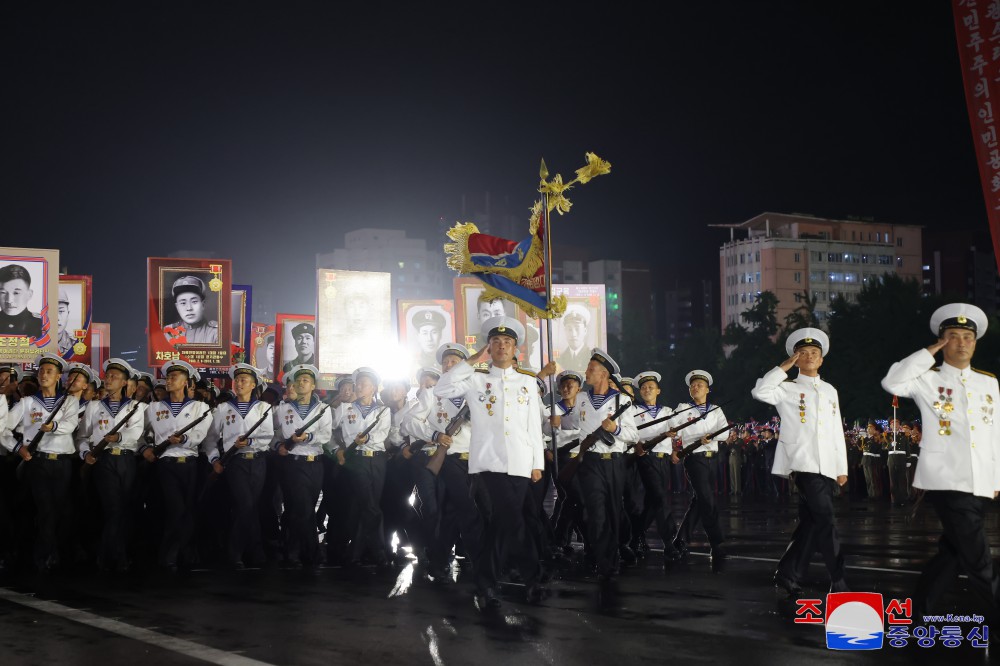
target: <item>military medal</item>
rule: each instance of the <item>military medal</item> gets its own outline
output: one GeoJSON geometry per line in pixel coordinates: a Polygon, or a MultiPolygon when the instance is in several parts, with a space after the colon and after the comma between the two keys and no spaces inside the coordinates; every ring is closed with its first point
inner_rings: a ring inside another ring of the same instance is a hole
{"type": "Polygon", "coordinates": [[[951,423],[950,414],[954,409],[952,389],[938,386],[938,399],[933,406],[939,418],[939,427],[938,434],[941,436],[951,436],[951,423]]]}
{"type": "Polygon", "coordinates": [[[806,423],[805,412],[805,393],[800,393],[799,407],[800,419],[801,423],[806,423]]]}
{"type": "Polygon", "coordinates": [[[984,424],[991,425],[993,422],[993,408],[992,406],[993,400],[991,395],[987,394],[984,398],[984,403],[981,408],[983,413],[982,417],[984,424]]]}
{"type": "Polygon", "coordinates": [[[209,287],[212,292],[221,292],[223,285],[223,283],[220,277],[222,273],[222,264],[210,264],[209,268],[214,277],[209,282],[209,287]]]}

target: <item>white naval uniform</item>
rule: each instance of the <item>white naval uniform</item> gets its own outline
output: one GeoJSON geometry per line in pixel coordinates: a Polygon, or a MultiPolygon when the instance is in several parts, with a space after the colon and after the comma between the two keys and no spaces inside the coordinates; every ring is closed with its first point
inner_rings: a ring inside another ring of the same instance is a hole
{"type": "MultiPolygon", "coordinates": [[[[728,423],[722,410],[709,402],[705,405],[710,410],[701,421],[678,432],[683,449],[707,435],[725,427],[728,423]]],[[[691,408],[693,403],[680,403],[674,411],[688,410],[678,414],[668,421],[670,428],[674,429],[687,423],[701,418],[703,414],[699,408],[691,408]]],[[[726,441],[729,435],[728,431],[718,435],[707,444],[697,448],[691,453],[711,453],[713,457],[718,451],[718,443],[726,441]]]]}
{"type": "MultiPolygon", "coordinates": [[[[668,419],[639,431],[638,427],[665,417],[670,417],[673,413],[668,407],[641,405],[633,405],[633,417],[637,427],[638,442],[647,442],[670,430],[670,420],[668,419]]],[[[667,437],[646,453],[671,454],[673,450],[673,439],[667,437]]]]}
{"type": "Polygon", "coordinates": [[[1000,408],[1000,389],[996,378],[969,368],[960,370],[946,364],[933,368],[934,356],[924,348],[892,365],[881,385],[888,393],[914,399],[920,409],[924,426],[920,449],[920,457],[912,486],[925,490],[959,491],[991,499],[995,491],[1000,490],[1000,431],[994,421],[994,409],[1000,408]],[[940,421],[950,421],[950,434],[940,434],[940,421]],[[944,411],[944,404],[953,404],[952,411],[944,411]]]}
{"type": "Polygon", "coordinates": [[[459,363],[443,375],[433,391],[436,396],[447,399],[464,397],[470,406],[471,426],[469,473],[494,472],[529,478],[533,469],[544,470],[544,453],[537,385],[533,374],[513,368],[500,369],[492,366],[487,370],[476,371],[467,363],[459,363]]]}
{"type": "MultiPolygon", "coordinates": [[[[465,403],[465,398],[456,398],[458,405],[452,399],[435,396],[432,389],[423,389],[416,395],[420,404],[419,418],[416,414],[408,427],[417,439],[434,443],[438,434],[444,434],[451,421],[461,410],[465,403]]],[[[471,428],[469,422],[464,422],[461,427],[452,437],[452,443],[448,450],[448,455],[469,453],[471,437],[471,428]]]]}
{"type": "Polygon", "coordinates": [[[834,480],[848,474],[846,441],[844,435],[838,393],[834,387],[818,377],[809,377],[799,374],[794,380],[786,381],[788,374],[779,367],[775,367],[758,380],[751,394],[754,399],[775,406],[782,422],[771,474],[787,478],[791,472],[817,473],[834,480]]]}
{"type": "MultiPolygon", "coordinates": [[[[235,402],[231,401],[218,405],[211,420],[211,425],[205,438],[203,448],[208,457],[209,462],[213,463],[221,457],[216,443],[221,439],[223,452],[230,450],[240,438],[264,416],[271,407],[268,403],[253,399],[245,417],[241,416],[235,402]]],[[[263,453],[268,450],[274,435],[274,422],[269,414],[252,434],[247,445],[240,450],[240,456],[244,453],[263,453]]]]}
{"type": "MultiPolygon", "coordinates": [[[[567,406],[561,399],[555,406],[556,413],[560,418],[560,426],[555,430],[556,448],[558,449],[567,444],[575,440],[580,440],[579,413],[575,405],[572,407],[567,406]]],[[[579,452],[579,444],[571,448],[568,452],[571,457],[575,457],[579,452]]],[[[547,431],[551,432],[551,425],[547,425],[547,431]]]]}
{"type": "MultiPolygon", "coordinates": [[[[294,445],[292,449],[288,451],[289,455],[318,457],[323,454],[323,447],[331,440],[333,429],[333,421],[330,408],[326,408],[321,417],[306,430],[307,439],[294,445]]],[[[315,417],[317,409],[324,409],[324,405],[313,394],[310,406],[305,418],[301,418],[295,404],[283,400],[275,409],[278,426],[277,431],[280,436],[276,440],[276,446],[294,436],[296,430],[315,417]]]]}
{"type": "Polygon", "coordinates": [[[128,422],[117,432],[122,438],[117,442],[108,443],[107,451],[131,451],[135,453],[140,445],[145,423],[145,412],[148,406],[127,398],[122,399],[116,416],[112,414],[108,398],[102,400],[89,402],[85,408],[77,434],[80,455],[83,457],[101,442],[107,434],[128,417],[128,422]],[[132,413],[138,403],[138,408],[132,413]]]}
{"type": "MultiPolygon", "coordinates": [[[[628,396],[610,388],[603,404],[590,391],[578,393],[575,410],[578,414],[579,433],[581,441],[601,427],[604,420],[610,418],[620,405],[631,400],[628,396]]],[[[618,417],[616,430],[612,433],[614,441],[611,445],[606,444],[600,439],[587,451],[595,453],[624,453],[628,445],[638,440],[638,434],[631,407],[618,417]]]]}
{"type": "Polygon", "coordinates": [[[359,403],[354,402],[342,404],[337,407],[333,416],[333,429],[340,429],[343,440],[349,448],[356,438],[370,426],[376,424],[368,434],[366,442],[357,446],[356,451],[385,452],[385,443],[392,428],[392,416],[388,407],[380,403],[373,402],[367,416],[363,415],[359,403]]]}
{"type": "MultiPolygon", "coordinates": [[[[71,454],[76,453],[74,434],[79,422],[79,401],[75,396],[67,395],[58,407],[53,424],[54,430],[43,435],[38,444],[37,452],[45,454],[71,454]]],[[[38,394],[23,399],[14,405],[7,414],[8,427],[11,432],[21,432],[23,436],[23,445],[29,444],[51,413],[46,409],[38,394]]],[[[20,449],[12,437],[4,440],[5,447],[13,451],[20,449]]]]}
{"type": "MultiPolygon", "coordinates": [[[[154,446],[164,442],[171,436],[178,432],[209,411],[208,405],[200,401],[186,399],[176,417],[172,413],[169,401],[159,401],[151,403],[145,411],[146,423],[152,429],[154,437],[154,446]]],[[[211,423],[211,417],[206,417],[183,435],[181,444],[168,446],[160,457],[182,458],[197,457],[200,444],[205,438],[211,423]]]]}
{"type": "Polygon", "coordinates": [[[6,397],[0,395],[0,444],[9,450],[13,449],[16,443],[11,434],[11,425],[9,421],[9,409],[7,403],[6,397]]]}

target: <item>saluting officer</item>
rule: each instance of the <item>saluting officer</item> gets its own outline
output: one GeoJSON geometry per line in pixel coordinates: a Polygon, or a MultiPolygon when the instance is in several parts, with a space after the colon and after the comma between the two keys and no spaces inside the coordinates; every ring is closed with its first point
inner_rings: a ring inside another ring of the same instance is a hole
{"type": "Polygon", "coordinates": [[[78,436],[80,454],[88,465],[94,466],[94,482],[100,497],[104,521],[97,565],[104,570],[125,571],[129,565],[126,549],[129,537],[128,530],[132,513],[130,506],[136,475],[136,455],[144,429],[146,405],[131,400],[124,395],[124,389],[133,369],[124,359],[112,358],[102,364],[108,393],[104,400],[88,402],[84,412],[78,436]],[[123,423],[116,434],[110,432],[123,423]],[[103,449],[95,454],[94,449],[99,446],[103,449]]]}
{"type": "Polygon", "coordinates": [[[631,410],[625,410],[616,422],[610,418],[630,398],[611,387],[612,375],[619,373],[619,366],[604,350],[593,348],[585,376],[590,390],[577,400],[581,441],[601,428],[612,436],[610,445],[600,439],[585,453],[578,472],[586,510],[588,539],[596,564],[600,582],[609,582],[618,570],[620,526],[625,478],[624,452],[628,444],[636,441],[638,436],[631,410]]]}
{"type": "Polygon", "coordinates": [[[44,352],[37,361],[38,391],[15,404],[8,414],[8,422],[12,431],[23,434],[23,441],[17,444],[11,439],[5,439],[5,444],[22,458],[27,467],[28,484],[36,507],[36,536],[34,552],[35,566],[43,574],[59,564],[59,547],[64,544],[67,537],[70,505],[68,501],[72,469],[72,458],[77,454],[73,434],[79,422],[79,403],[76,397],[63,392],[60,387],[60,377],[67,364],[60,356],[44,352]],[[29,451],[29,445],[39,432],[41,436],[34,454],[29,451]]]}
{"type": "Polygon", "coordinates": [[[163,366],[166,379],[167,398],[153,403],[146,409],[146,426],[152,430],[154,445],[145,444],[139,449],[145,460],[156,465],[164,506],[164,529],[158,556],[159,565],[171,572],[177,572],[180,553],[187,548],[194,531],[197,476],[198,451],[211,423],[207,404],[189,398],[189,389],[201,376],[187,361],[175,360],[163,366]],[[158,457],[154,447],[167,442],[167,446],[158,457]],[[183,434],[177,435],[181,430],[197,421],[195,426],[183,434]]]}
{"type": "Polygon", "coordinates": [[[938,337],[938,341],[894,364],[882,381],[883,389],[894,395],[912,398],[920,409],[925,430],[920,445],[920,458],[912,485],[923,490],[939,516],[943,529],[937,553],[925,567],[917,584],[914,616],[937,612],[938,602],[945,591],[954,584],[960,570],[965,570],[973,590],[992,612],[996,612],[998,581],[983,523],[985,507],[1000,492],[1000,428],[996,427],[994,411],[1000,403],[1000,387],[994,375],[970,367],[977,340],[985,334],[988,322],[985,312],[972,304],[956,303],[940,307],[930,318],[931,329],[938,337]],[[934,355],[941,351],[944,363],[934,367],[934,355]]]}
{"type": "Polygon", "coordinates": [[[633,415],[637,427],[665,419],[659,423],[649,426],[638,432],[638,443],[636,447],[639,471],[645,490],[645,502],[638,529],[644,543],[645,532],[654,521],[664,546],[664,567],[680,559],[680,553],[672,546],[676,535],[676,523],[667,501],[673,439],[667,435],[670,429],[669,418],[673,411],[658,405],[661,377],[659,373],[650,370],[637,374],[636,381],[641,399],[640,403],[634,406],[633,415]],[[661,440],[650,446],[646,444],[656,439],[661,440]]]}
{"type": "MultiPolygon", "coordinates": [[[[727,433],[720,434],[709,440],[708,435],[726,426],[727,422],[722,410],[707,401],[713,381],[711,374],[703,370],[693,370],[686,375],[685,381],[689,388],[691,402],[679,404],[675,412],[685,411],[671,419],[670,426],[672,430],[688,422],[698,420],[699,422],[680,431],[683,448],[698,442],[702,444],[684,459],[684,468],[692,493],[691,503],[682,521],[674,546],[682,555],[687,554],[693,528],[700,522],[704,529],[711,545],[712,566],[714,571],[720,572],[727,557],[721,545],[724,539],[718,520],[718,515],[714,495],[716,468],[714,457],[718,454],[718,444],[729,438],[727,433]]],[[[680,461],[675,451],[671,459],[675,464],[680,461]]]]}
{"type": "Polygon", "coordinates": [[[228,370],[233,382],[233,399],[217,406],[205,443],[204,448],[215,473],[224,476],[232,502],[232,524],[228,540],[227,557],[229,566],[238,569],[243,568],[245,555],[254,564],[260,564],[264,558],[260,529],[259,502],[266,478],[267,466],[265,457],[274,435],[274,427],[269,404],[257,399],[257,389],[262,379],[260,372],[248,363],[238,363],[228,370]],[[235,449],[224,466],[218,448],[214,443],[222,439],[223,456],[235,449]],[[246,433],[260,422],[251,435],[246,433]]]}
{"type": "Polygon", "coordinates": [[[837,390],[819,377],[819,371],[830,348],[829,338],[822,330],[805,327],[792,333],[786,341],[787,359],[758,380],[751,394],[755,399],[775,406],[782,423],[771,474],[785,478],[792,476],[799,491],[799,522],[774,576],[774,583],[792,595],[801,594],[800,580],[814,551],[822,553],[831,581],[831,592],[847,592],[848,588],[844,578],[844,564],[835,522],[833,495],[835,484],[843,486],[848,480],[847,451],[837,390]],[[790,380],[787,373],[794,366],[798,368],[797,376],[790,380]]]}
{"type": "Polygon", "coordinates": [[[351,488],[352,539],[348,556],[348,564],[358,565],[367,547],[377,566],[386,566],[387,552],[382,525],[380,502],[385,481],[387,460],[385,443],[392,426],[392,415],[387,413],[388,407],[376,399],[381,378],[371,367],[357,368],[352,376],[356,395],[355,401],[337,406],[333,419],[333,428],[339,429],[348,450],[345,455],[345,466],[351,488]]]}
{"type": "Polygon", "coordinates": [[[323,482],[323,467],[321,461],[324,446],[330,441],[332,434],[332,417],[329,409],[314,393],[319,370],[313,365],[302,364],[291,367],[285,375],[293,381],[295,399],[282,402],[278,409],[277,417],[280,428],[277,451],[284,459],[282,466],[282,492],[286,504],[287,532],[286,554],[290,565],[294,568],[304,567],[313,572],[318,571],[320,560],[316,521],[316,505],[323,482]],[[317,419],[300,434],[296,434],[297,429],[304,427],[313,419],[317,419]]]}
{"type": "Polygon", "coordinates": [[[472,476],[473,496],[482,518],[485,532],[482,547],[475,565],[477,603],[480,607],[497,608],[502,604],[496,588],[502,567],[508,559],[514,561],[527,584],[527,597],[531,602],[540,600],[542,592],[536,582],[539,570],[537,557],[522,539],[525,529],[523,507],[527,496],[529,483],[541,480],[544,464],[544,452],[537,391],[533,374],[516,368],[517,341],[524,338],[525,331],[521,323],[512,317],[497,316],[484,321],[481,332],[489,343],[464,363],[457,363],[443,375],[434,390],[435,395],[443,399],[464,398],[470,406],[471,425],[468,472],[472,476]],[[476,370],[475,366],[488,351],[491,361],[489,369],[476,370]]]}

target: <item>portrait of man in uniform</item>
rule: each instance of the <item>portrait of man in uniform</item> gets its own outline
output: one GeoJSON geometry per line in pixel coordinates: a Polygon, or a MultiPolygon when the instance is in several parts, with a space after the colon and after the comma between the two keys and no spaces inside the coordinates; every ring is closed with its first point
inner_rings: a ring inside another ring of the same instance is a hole
{"type": "Polygon", "coordinates": [[[162,329],[169,342],[182,337],[186,344],[219,344],[219,327],[217,318],[212,317],[218,307],[216,296],[209,300],[205,281],[196,275],[186,274],[175,278],[170,286],[170,296],[164,300],[164,309],[171,301],[178,318],[162,329]],[[214,301],[215,307],[211,307],[214,301]]]}
{"type": "Polygon", "coordinates": [[[448,300],[399,301],[399,313],[400,341],[409,349],[411,357],[419,367],[432,367],[437,365],[436,356],[437,349],[444,343],[454,342],[453,303],[448,300]]]}
{"type": "Polygon", "coordinates": [[[58,352],[60,356],[64,356],[71,350],[74,343],[74,339],[70,333],[70,325],[71,304],[68,290],[65,285],[60,285],[58,301],[58,352]]]}
{"type": "Polygon", "coordinates": [[[41,269],[18,264],[8,264],[0,268],[0,335],[15,336],[25,336],[36,339],[42,337],[42,320],[40,314],[45,286],[41,281],[41,269]],[[33,282],[39,286],[39,293],[36,297],[33,282]],[[38,274],[33,276],[33,271],[38,274]]]}
{"type": "Polygon", "coordinates": [[[312,323],[304,322],[286,322],[285,327],[290,326],[289,334],[285,339],[294,342],[289,350],[293,355],[283,364],[282,373],[288,372],[292,367],[302,364],[315,365],[315,327],[312,323]]]}
{"type": "Polygon", "coordinates": [[[557,356],[557,361],[562,368],[581,372],[585,370],[591,356],[590,351],[593,345],[588,345],[588,335],[591,318],[591,313],[580,303],[569,303],[561,320],[562,340],[564,344],[557,356]]]}
{"type": "Polygon", "coordinates": [[[59,275],[57,313],[57,334],[58,354],[62,357],[68,359],[75,354],[74,348],[79,343],[83,343],[84,355],[89,351],[91,342],[88,330],[90,326],[90,299],[91,281],[90,276],[59,275]],[[84,336],[76,337],[81,330],[84,336]]]}

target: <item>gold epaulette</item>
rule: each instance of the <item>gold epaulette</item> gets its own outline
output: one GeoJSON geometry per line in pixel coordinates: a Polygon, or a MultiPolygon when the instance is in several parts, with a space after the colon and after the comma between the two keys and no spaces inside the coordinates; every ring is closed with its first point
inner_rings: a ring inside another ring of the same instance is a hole
{"type": "Polygon", "coordinates": [[[987,371],[981,370],[980,369],[972,368],[973,371],[979,374],[985,375],[996,379],[996,375],[987,371]]]}
{"type": "Polygon", "coordinates": [[[940,372],[940,366],[935,366],[930,369],[935,372],[940,372]]]}
{"type": "Polygon", "coordinates": [[[476,368],[475,371],[476,372],[480,373],[489,374],[489,370],[488,369],[480,368],[476,368]]]}
{"type": "Polygon", "coordinates": [[[533,378],[537,378],[537,375],[529,370],[523,369],[519,367],[515,368],[516,372],[533,377],[533,378]]]}

